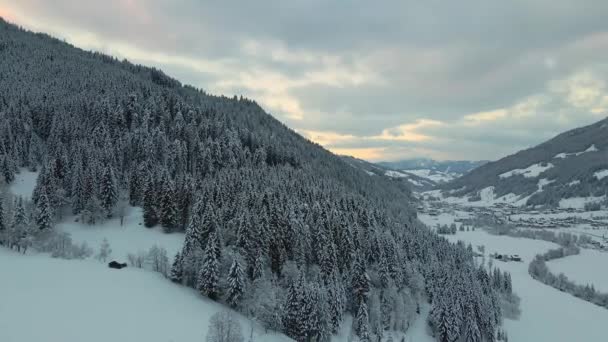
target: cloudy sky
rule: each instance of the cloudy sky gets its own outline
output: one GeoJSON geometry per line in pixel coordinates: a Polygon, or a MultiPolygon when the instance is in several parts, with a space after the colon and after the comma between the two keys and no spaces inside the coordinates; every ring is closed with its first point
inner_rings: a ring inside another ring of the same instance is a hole
{"type": "Polygon", "coordinates": [[[495,159],[543,141],[564,130],[598,121],[608,115],[608,0],[532,0],[398,1],[326,0],[209,1],[203,0],[0,0],[0,16],[27,28],[52,34],[82,48],[98,50],[143,64],[156,66],[182,81],[216,94],[242,95],[255,99],[274,116],[307,137],[337,153],[348,154],[374,161],[421,157],[440,159],[495,159]]]}

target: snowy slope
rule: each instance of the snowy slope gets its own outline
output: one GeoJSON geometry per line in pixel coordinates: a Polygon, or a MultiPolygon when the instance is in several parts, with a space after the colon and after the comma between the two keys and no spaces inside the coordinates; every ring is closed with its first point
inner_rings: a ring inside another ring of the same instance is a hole
{"type": "Polygon", "coordinates": [[[129,207],[122,226],[121,227],[119,218],[115,218],[93,226],[88,225],[84,225],[75,221],[73,217],[67,219],[57,224],[56,229],[69,233],[75,243],[79,244],[85,242],[94,249],[98,248],[105,237],[108,240],[112,249],[112,258],[119,260],[126,261],[127,254],[131,253],[135,254],[140,251],[148,251],[152,246],[157,245],[166,249],[171,260],[174,256],[183,247],[184,234],[180,233],[167,234],[163,233],[160,227],[150,228],[146,228],[143,224],[143,216],[141,208],[129,207]]]}
{"type": "Polygon", "coordinates": [[[608,253],[589,249],[582,249],[580,254],[564,258],[553,260],[546,264],[554,274],[564,273],[568,278],[581,285],[586,284],[593,284],[596,290],[601,292],[608,293],[608,263],[608,253]]]}
{"type": "Polygon", "coordinates": [[[535,240],[490,235],[480,230],[468,232],[459,232],[454,236],[447,236],[452,241],[462,240],[475,246],[482,245],[486,246],[486,254],[496,252],[503,254],[519,254],[523,259],[524,263],[511,263],[494,262],[495,267],[511,272],[514,290],[521,298],[521,317],[517,320],[505,320],[504,325],[509,335],[509,342],[544,341],[553,342],[588,341],[606,341],[606,322],[608,322],[608,311],[602,308],[547,286],[531,278],[527,270],[529,261],[536,255],[557,246],[551,243],[535,240]]]}
{"type": "MultiPolygon", "coordinates": [[[[0,306],[0,342],[33,342],[46,341],[77,342],[140,341],[153,342],[204,341],[209,319],[213,314],[226,308],[201,296],[194,290],[173,284],[156,273],[134,268],[119,270],[109,269],[103,264],[90,260],[81,261],[53,259],[45,255],[21,255],[0,247],[0,270],[11,277],[2,277],[0,284],[0,293],[4,294],[0,306]]],[[[291,340],[282,335],[266,334],[260,329],[255,329],[256,341],[282,342],[291,340]]],[[[246,318],[238,316],[244,333],[250,333],[250,323],[246,318]]]]}
{"type": "Polygon", "coordinates": [[[493,186],[497,198],[511,193],[516,195],[528,205],[544,205],[558,207],[562,198],[583,198],[600,197],[606,194],[605,190],[608,186],[608,118],[594,124],[565,132],[541,144],[479,167],[459,178],[440,187],[447,193],[451,191],[451,195],[459,197],[477,197],[481,190],[493,186]],[[545,183],[541,190],[538,185],[539,179],[546,179],[552,183],[545,183]]]}

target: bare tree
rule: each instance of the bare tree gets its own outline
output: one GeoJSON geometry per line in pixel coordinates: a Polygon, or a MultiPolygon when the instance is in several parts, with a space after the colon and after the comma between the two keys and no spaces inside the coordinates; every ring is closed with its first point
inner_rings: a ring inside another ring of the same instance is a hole
{"type": "Polygon", "coordinates": [[[243,342],[244,340],[240,325],[233,313],[226,311],[215,313],[210,319],[209,328],[206,340],[208,342],[243,342]]]}

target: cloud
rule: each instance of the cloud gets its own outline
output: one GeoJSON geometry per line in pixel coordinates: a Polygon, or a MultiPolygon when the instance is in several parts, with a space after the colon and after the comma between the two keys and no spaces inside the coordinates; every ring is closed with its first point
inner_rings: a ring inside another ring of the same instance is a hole
{"type": "Polygon", "coordinates": [[[81,47],[100,51],[164,69],[168,73],[212,93],[229,95],[240,94],[257,100],[273,115],[306,136],[335,151],[376,160],[423,156],[445,159],[494,159],[541,141],[562,131],[600,119],[608,113],[608,63],[604,58],[608,53],[608,2],[602,0],[560,1],[538,0],[507,2],[476,0],[465,2],[388,0],[381,6],[369,1],[355,0],[347,6],[338,1],[309,0],[248,2],[193,0],[126,0],[90,1],[0,0],[0,15],[25,27],[50,33],[81,47]]]}

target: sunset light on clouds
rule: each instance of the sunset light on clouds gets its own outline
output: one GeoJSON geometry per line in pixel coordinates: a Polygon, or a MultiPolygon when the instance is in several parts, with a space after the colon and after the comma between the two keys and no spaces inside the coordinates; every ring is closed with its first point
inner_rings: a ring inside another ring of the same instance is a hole
{"type": "Polygon", "coordinates": [[[361,1],[347,7],[308,1],[230,4],[212,5],[206,1],[114,0],[101,2],[85,1],[0,0],[0,16],[24,27],[53,34],[79,47],[103,52],[162,69],[180,81],[219,95],[242,95],[256,100],[271,114],[303,135],[333,151],[372,160],[430,157],[441,159],[492,159],[544,140],[568,128],[597,121],[608,114],[608,63],[604,58],[608,53],[608,4],[604,1],[589,1],[586,7],[553,6],[551,1],[535,0],[506,8],[504,4],[478,0],[471,4],[445,4],[423,7],[412,1],[390,1],[384,7],[361,1]],[[552,22],[551,28],[540,25],[512,25],[514,18],[521,22],[552,22]],[[483,12],[490,22],[478,22],[483,12]],[[390,14],[409,13],[406,18],[390,14]],[[594,8],[587,12],[578,8],[594,8]]]}

